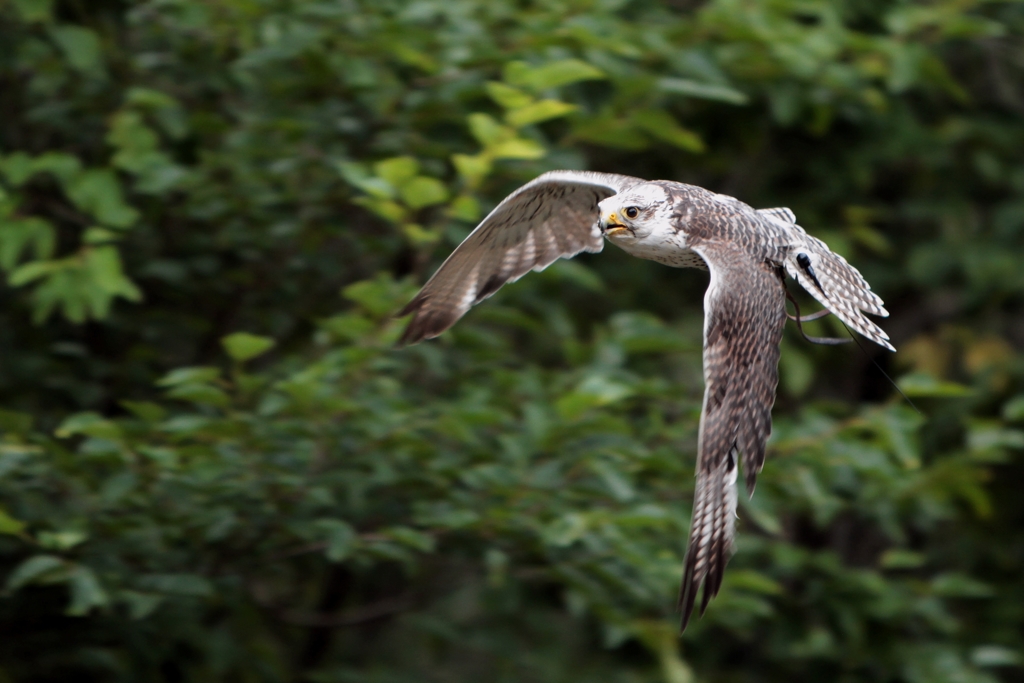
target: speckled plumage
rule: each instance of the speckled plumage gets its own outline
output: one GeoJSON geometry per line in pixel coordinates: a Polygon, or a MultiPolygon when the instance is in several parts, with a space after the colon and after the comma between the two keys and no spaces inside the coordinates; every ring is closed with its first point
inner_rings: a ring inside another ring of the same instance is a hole
{"type": "Polygon", "coordinates": [[[523,186],[499,204],[463,242],[399,315],[413,314],[399,342],[412,343],[437,335],[453,325],[470,307],[531,270],[541,270],[560,257],[601,250],[605,238],[633,255],[672,266],[706,268],[712,277],[704,298],[704,403],[700,420],[694,508],[679,600],[684,630],[702,584],[701,614],[718,591],[733,544],[737,495],[735,484],[740,463],[750,496],[763,463],[777,384],[781,337],[786,318],[784,277],[787,273],[830,311],[859,333],[892,351],[887,335],[863,314],[889,315],[859,272],[796,224],[794,213],[785,208],[755,210],[739,200],[690,185],[669,181],[648,181],[621,175],[573,171],[552,171],[523,186]]]}

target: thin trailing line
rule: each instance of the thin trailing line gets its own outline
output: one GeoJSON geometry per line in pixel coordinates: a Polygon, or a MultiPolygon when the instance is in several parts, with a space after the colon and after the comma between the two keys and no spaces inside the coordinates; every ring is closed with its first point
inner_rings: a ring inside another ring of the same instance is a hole
{"type": "Polygon", "coordinates": [[[837,318],[847,330],[853,340],[861,350],[872,362],[879,371],[893,386],[897,391],[918,414],[925,415],[903,391],[893,379],[885,372],[877,361],[869,354],[861,343],[846,324],[846,323],[837,317],[837,318]]]}
{"type": "Polygon", "coordinates": [[[796,315],[790,315],[787,310],[787,317],[795,322],[802,337],[809,342],[822,345],[835,345],[847,343],[851,341],[855,342],[862,352],[874,365],[878,370],[893,386],[896,390],[917,413],[923,415],[923,413],[884,370],[876,360],[868,353],[855,334],[844,321],[836,317],[850,335],[850,339],[845,339],[826,337],[815,337],[806,334],[802,327],[802,322],[811,322],[827,315],[832,312],[826,309],[806,316],[800,316],[799,304],[787,289],[786,296],[794,305],[796,315]]]}

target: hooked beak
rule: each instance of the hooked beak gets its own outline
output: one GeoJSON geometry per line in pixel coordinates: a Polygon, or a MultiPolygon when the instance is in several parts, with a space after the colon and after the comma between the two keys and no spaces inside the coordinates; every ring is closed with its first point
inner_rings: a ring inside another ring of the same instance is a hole
{"type": "Polygon", "coordinates": [[[626,235],[635,236],[634,231],[619,222],[617,214],[613,212],[601,218],[599,222],[601,230],[604,236],[609,237],[613,237],[626,235]]]}

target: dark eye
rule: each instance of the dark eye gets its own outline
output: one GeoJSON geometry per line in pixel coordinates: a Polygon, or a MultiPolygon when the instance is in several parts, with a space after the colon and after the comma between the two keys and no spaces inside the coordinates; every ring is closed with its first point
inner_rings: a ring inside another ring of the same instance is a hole
{"type": "Polygon", "coordinates": [[[635,219],[639,214],[639,210],[636,206],[632,206],[624,208],[624,213],[627,217],[631,219],[635,219]]]}

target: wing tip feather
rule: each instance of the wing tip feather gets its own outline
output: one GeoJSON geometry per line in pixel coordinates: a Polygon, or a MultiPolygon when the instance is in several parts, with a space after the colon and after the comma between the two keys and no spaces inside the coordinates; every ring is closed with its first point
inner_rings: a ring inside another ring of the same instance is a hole
{"type": "Polygon", "coordinates": [[[699,584],[694,584],[695,560],[692,556],[694,547],[692,542],[685,555],[683,576],[681,581],[679,597],[677,601],[677,609],[681,612],[680,627],[680,633],[685,632],[691,617],[699,584]]]}
{"type": "Polygon", "coordinates": [[[426,339],[437,337],[449,328],[457,321],[458,317],[447,314],[440,310],[425,307],[430,297],[416,297],[396,314],[394,318],[400,318],[412,314],[411,318],[395,344],[396,348],[401,348],[415,344],[426,339]]]}

